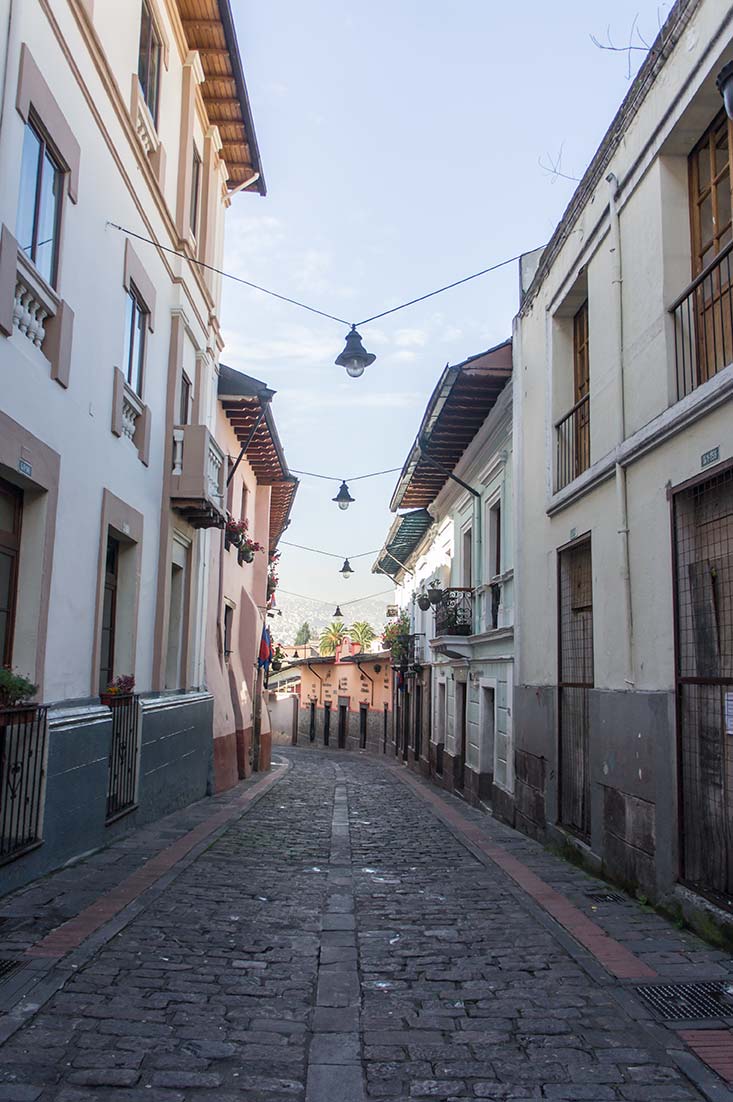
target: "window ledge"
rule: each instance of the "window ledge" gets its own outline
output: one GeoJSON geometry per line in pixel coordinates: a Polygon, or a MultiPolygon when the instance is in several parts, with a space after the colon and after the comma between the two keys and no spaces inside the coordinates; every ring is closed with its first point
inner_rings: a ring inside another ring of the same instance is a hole
{"type": "Polygon", "coordinates": [[[626,467],[639,460],[646,454],[680,433],[707,414],[733,397],[733,364],[730,364],[686,396],[667,408],[596,462],[575,480],[546,500],[546,514],[552,517],[614,475],[616,464],[626,467]]]}

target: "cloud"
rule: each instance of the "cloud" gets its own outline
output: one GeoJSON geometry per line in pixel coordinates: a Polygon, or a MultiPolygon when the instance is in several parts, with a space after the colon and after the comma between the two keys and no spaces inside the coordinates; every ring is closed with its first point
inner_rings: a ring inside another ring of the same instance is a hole
{"type": "Polygon", "coordinates": [[[424,347],[428,341],[428,335],[423,329],[413,328],[399,329],[394,335],[393,340],[394,345],[400,348],[407,348],[424,347]]]}

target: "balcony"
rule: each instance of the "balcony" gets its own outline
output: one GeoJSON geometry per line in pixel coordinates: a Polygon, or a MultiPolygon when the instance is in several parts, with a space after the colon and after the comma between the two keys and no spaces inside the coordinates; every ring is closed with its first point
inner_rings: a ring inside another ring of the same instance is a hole
{"type": "Polygon", "coordinates": [[[733,247],[732,241],[709,263],[670,307],[674,323],[677,399],[681,399],[733,362],[733,289],[731,277],[731,258],[733,247]]]}
{"type": "Polygon", "coordinates": [[[446,636],[468,636],[473,634],[473,602],[474,592],[472,588],[461,587],[444,590],[441,600],[435,610],[435,637],[446,636]]]}
{"type": "Polygon", "coordinates": [[[226,514],[224,506],[225,476],[226,467],[224,454],[209,430],[203,425],[176,426],[173,430],[173,462],[171,480],[171,506],[185,517],[194,528],[223,528],[226,522],[226,514]]]}
{"type": "Polygon", "coordinates": [[[556,491],[561,490],[590,466],[590,413],[589,394],[583,397],[555,424],[556,440],[556,491]]]}
{"type": "Polygon", "coordinates": [[[423,633],[414,633],[409,635],[408,640],[407,659],[409,667],[414,670],[418,669],[425,663],[425,637],[423,633]]]}

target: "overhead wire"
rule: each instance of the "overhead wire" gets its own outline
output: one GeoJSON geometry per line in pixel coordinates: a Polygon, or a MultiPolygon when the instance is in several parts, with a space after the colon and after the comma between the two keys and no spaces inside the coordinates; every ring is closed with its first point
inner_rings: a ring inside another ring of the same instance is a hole
{"type": "Polygon", "coordinates": [[[403,468],[399,467],[355,476],[350,476],[344,477],[340,475],[331,476],[317,473],[300,470],[290,467],[290,472],[303,476],[326,480],[334,482],[339,482],[344,481],[349,482],[353,482],[396,472],[403,468]]]}
{"type": "Polygon", "coordinates": [[[320,549],[310,547],[283,540],[279,540],[281,545],[292,547],[321,555],[338,559],[346,558],[350,560],[373,555],[378,553],[379,549],[371,551],[356,554],[344,555],[338,554],[320,549]]]}
{"type": "MultiPolygon", "coordinates": [[[[389,590],[346,601],[336,601],[338,607],[346,606],[356,604],[382,596],[393,594],[394,590],[389,590]]],[[[325,600],[315,598],[278,588],[278,593],[303,599],[313,603],[324,604],[332,603],[325,600]]]]}
{"type": "Polygon", "coordinates": [[[368,324],[454,288],[520,260],[527,250],[493,264],[486,268],[424,294],[354,323],[308,304],[270,289],[198,259],[190,256],[183,252],[164,245],[153,239],[109,220],[106,224],[137,240],[151,245],[163,252],[186,260],[192,264],[272,297],[320,316],[347,326],[360,326],[368,324]]]}

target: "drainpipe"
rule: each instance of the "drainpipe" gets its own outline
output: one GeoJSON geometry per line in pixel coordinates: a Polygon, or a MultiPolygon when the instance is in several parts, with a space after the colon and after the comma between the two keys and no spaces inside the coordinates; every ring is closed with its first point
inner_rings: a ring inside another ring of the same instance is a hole
{"type": "Polygon", "coordinates": [[[370,694],[371,698],[370,703],[373,708],[374,702],[374,679],[362,668],[362,664],[357,661],[357,656],[354,656],[355,663],[361,675],[363,673],[366,678],[368,679],[371,684],[371,689],[370,694]]]}
{"type": "Polygon", "coordinates": [[[318,703],[322,703],[323,680],[320,676],[312,667],[308,661],[306,665],[310,671],[318,680],[320,682],[319,697],[318,703]]]}
{"type": "MultiPolygon", "coordinates": [[[[617,445],[623,443],[625,435],[624,350],[623,336],[622,261],[620,220],[617,202],[619,184],[616,175],[610,172],[606,178],[609,188],[609,207],[612,261],[612,283],[616,323],[614,327],[616,375],[615,384],[615,411],[617,445]]],[[[627,484],[626,468],[617,462],[615,468],[618,527],[619,571],[622,585],[624,622],[624,679],[627,689],[634,686],[634,664],[633,619],[630,571],[627,484]]]]}

